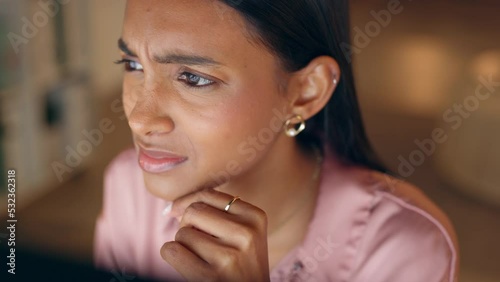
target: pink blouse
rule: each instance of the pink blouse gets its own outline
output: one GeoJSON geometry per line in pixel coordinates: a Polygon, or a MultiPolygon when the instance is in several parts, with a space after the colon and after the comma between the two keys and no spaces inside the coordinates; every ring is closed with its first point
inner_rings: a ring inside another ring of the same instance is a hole
{"type": "MultiPolygon", "coordinates": [[[[288,253],[271,271],[271,281],[333,281],[370,282],[426,282],[457,281],[458,252],[453,228],[445,215],[417,188],[389,176],[363,168],[343,165],[330,156],[324,160],[321,184],[315,212],[304,241],[288,253]]],[[[174,239],[178,226],[177,219],[161,215],[167,202],[151,195],[145,188],[141,171],[138,165],[135,150],[131,149],[120,154],[107,168],[105,177],[103,210],[96,224],[94,251],[95,265],[102,269],[168,281],[182,280],[181,276],[160,257],[160,249],[163,244],[174,239]]]]}

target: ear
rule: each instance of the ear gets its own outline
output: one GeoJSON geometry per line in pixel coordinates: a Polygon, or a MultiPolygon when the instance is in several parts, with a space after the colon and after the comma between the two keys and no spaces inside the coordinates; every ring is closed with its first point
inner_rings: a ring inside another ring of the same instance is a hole
{"type": "Polygon", "coordinates": [[[292,116],[293,115],[300,115],[305,120],[309,119],[322,110],[330,99],[340,79],[340,69],[336,60],[328,56],[321,56],[314,59],[304,68],[292,74],[288,82],[287,95],[292,116]]]}

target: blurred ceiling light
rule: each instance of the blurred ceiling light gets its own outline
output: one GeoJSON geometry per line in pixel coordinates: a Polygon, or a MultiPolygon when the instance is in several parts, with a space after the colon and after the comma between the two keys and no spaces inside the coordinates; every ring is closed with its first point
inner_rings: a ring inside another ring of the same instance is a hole
{"type": "MultiPolygon", "coordinates": [[[[469,64],[467,76],[472,75],[463,79],[465,83],[455,100],[456,103],[465,105],[467,100],[471,101],[475,99],[479,102],[473,111],[467,112],[467,117],[462,119],[460,127],[448,130],[448,141],[440,146],[435,159],[436,168],[443,179],[454,187],[472,196],[500,206],[500,169],[500,119],[500,101],[497,94],[498,86],[494,87],[496,83],[491,84],[490,94],[486,100],[476,99],[478,86],[484,85],[481,81],[490,81],[497,82],[500,75],[500,49],[481,52],[472,58],[469,64]],[[479,79],[481,77],[488,79],[479,79]]],[[[488,87],[480,89],[483,97],[488,87]]],[[[441,127],[446,128],[449,124],[443,123],[441,127]]]]}
{"type": "Polygon", "coordinates": [[[488,50],[481,53],[472,60],[471,67],[471,72],[474,77],[483,76],[487,76],[491,75],[495,76],[500,75],[500,49],[495,50],[488,50]]]}
{"type": "Polygon", "coordinates": [[[393,71],[392,79],[397,85],[398,92],[400,96],[398,100],[401,106],[413,114],[428,116],[433,116],[441,111],[443,106],[449,99],[452,91],[453,85],[457,78],[457,65],[459,62],[453,55],[452,49],[441,42],[437,38],[417,36],[401,42],[397,47],[394,54],[394,63],[398,66],[393,71]]]}

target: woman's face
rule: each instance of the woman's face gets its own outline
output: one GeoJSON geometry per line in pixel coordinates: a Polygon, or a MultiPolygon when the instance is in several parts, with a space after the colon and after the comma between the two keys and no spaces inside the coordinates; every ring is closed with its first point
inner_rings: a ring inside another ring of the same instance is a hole
{"type": "Polygon", "coordinates": [[[280,92],[279,81],[285,78],[276,58],[262,46],[251,41],[243,20],[235,11],[217,1],[197,0],[176,1],[154,0],[128,0],[121,47],[126,70],[123,95],[125,110],[131,129],[148,190],[157,196],[170,201],[208,185],[221,184],[230,176],[234,179],[252,171],[258,162],[266,157],[279,139],[286,138],[280,129],[289,109],[286,95],[280,92]]]}

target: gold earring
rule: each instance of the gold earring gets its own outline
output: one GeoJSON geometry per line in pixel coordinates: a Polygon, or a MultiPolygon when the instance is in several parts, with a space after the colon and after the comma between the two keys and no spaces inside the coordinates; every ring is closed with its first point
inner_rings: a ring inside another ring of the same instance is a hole
{"type": "Polygon", "coordinates": [[[304,129],[305,131],[306,125],[304,120],[301,115],[296,115],[285,122],[284,130],[286,135],[289,137],[295,137],[300,134],[304,129]],[[296,124],[300,124],[298,128],[296,128],[296,124]]]}

